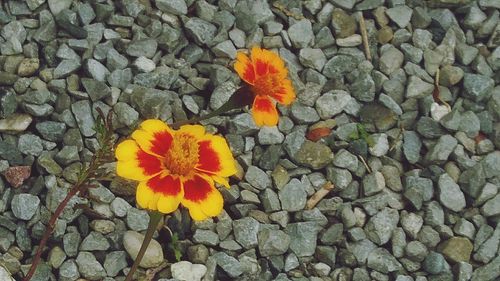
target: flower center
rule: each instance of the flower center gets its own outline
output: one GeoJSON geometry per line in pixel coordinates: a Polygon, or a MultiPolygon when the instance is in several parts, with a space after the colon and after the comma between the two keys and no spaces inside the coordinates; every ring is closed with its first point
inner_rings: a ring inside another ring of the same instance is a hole
{"type": "Polygon", "coordinates": [[[266,75],[258,77],[252,87],[253,92],[257,95],[268,95],[274,92],[275,89],[280,86],[280,80],[278,76],[279,75],[271,74],[266,74],[266,75]]]}
{"type": "Polygon", "coordinates": [[[196,138],[189,134],[185,133],[179,133],[174,135],[171,146],[168,152],[163,161],[163,163],[168,170],[173,174],[180,175],[186,175],[190,173],[198,162],[198,152],[199,146],[197,142],[196,138]]]}

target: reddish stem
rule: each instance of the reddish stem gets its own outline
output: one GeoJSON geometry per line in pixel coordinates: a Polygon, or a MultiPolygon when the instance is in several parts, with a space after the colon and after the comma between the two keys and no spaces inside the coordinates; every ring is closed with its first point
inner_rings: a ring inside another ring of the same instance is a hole
{"type": "Polygon", "coordinates": [[[35,256],[32,263],[29,271],[23,280],[24,281],[29,281],[33,276],[40,261],[43,250],[49,238],[53,231],[56,224],[57,220],[72,197],[76,195],[82,188],[82,183],[73,187],[68,193],[64,199],[59,205],[51,217],[39,245],[35,256]]]}

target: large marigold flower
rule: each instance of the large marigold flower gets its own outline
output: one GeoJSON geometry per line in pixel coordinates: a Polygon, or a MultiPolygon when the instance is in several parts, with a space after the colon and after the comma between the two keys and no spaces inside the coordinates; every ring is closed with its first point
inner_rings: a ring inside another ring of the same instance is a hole
{"type": "Polygon", "coordinates": [[[178,130],[171,129],[163,121],[150,119],[143,122],[137,130],[132,133],[132,139],[121,142],[116,149],[117,164],[116,169],[118,175],[125,178],[139,181],[136,193],[136,199],[139,206],[145,209],[156,210],[162,213],[170,213],[176,210],[180,204],[188,208],[191,216],[194,220],[202,220],[212,216],[217,216],[223,208],[223,199],[220,193],[214,186],[214,182],[230,187],[226,178],[236,173],[235,161],[224,137],[205,133],[204,127],[199,125],[184,125],[178,130]]]}
{"type": "Polygon", "coordinates": [[[234,68],[242,80],[248,84],[255,97],[252,108],[252,113],[255,123],[259,126],[265,125],[270,126],[275,126],[278,122],[278,113],[276,107],[275,102],[285,105],[291,104],[295,99],[295,93],[291,82],[288,78],[288,72],[283,60],[274,52],[256,47],[252,47],[250,57],[241,52],[238,52],[234,68]]]}

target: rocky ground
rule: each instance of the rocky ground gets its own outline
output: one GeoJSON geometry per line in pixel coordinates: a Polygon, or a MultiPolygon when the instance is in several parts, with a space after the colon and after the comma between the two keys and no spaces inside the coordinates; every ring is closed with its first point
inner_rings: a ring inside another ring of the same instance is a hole
{"type": "MultiPolygon", "coordinates": [[[[179,238],[173,244],[167,231],[160,232],[143,262],[144,268],[161,268],[155,277],[161,280],[308,280],[487,281],[500,280],[500,122],[500,0],[278,0],[274,1],[230,0],[130,0],[116,1],[28,0],[1,2],[0,17],[0,213],[0,280],[20,279],[26,272],[50,216],[76,179],[76,173],[97,148],[94,128],[97,108],[113,112],[117,136],[125,137],[145,118],[159,118],[171,122],[206,113],[219,107],[241,83],[232,66],[237,50],[257,45],[277,51],[287,63],[299,98],[290,108],[279,107],[281,115],[278,127],[256,128],[247,109],[203,122],[210,131],[224,134],[245,175],[240,180],[233,178],[230,190],[223,190],[226,210],[216,219],[191,224],[185,211],[178,211],[166,221],[179,238]],[[314,209],[305,210],[306,201],[329,180],[336,186],[314,209]],[[371,58],[367,58],[362,35],[366,31],[371,58]],[[324,138],[316,140],[310,128],[321,128],[324,138]],[[174,247],[184,262],[175,262],[174,247]],[[360,10],[364,16],[365,28],[360,28],[360,10]]],[[[34,280],[122,280],[133,262],[129,254],[137,251],[148,220],[146,212],[135,208],[133,184],[114,178],[91,190],[89,198],[74,199],[70,205],[83,204],[90,208],[68,208],[59,220],[34,280]]],[[[138,274],[140,280],[145,280],[143,268],[138,274]]]]}

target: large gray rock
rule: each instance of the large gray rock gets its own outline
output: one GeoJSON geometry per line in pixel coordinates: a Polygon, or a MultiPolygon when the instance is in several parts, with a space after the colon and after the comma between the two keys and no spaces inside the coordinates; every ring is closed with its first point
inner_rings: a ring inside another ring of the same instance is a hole
{"type": "MultiPolygon", "coordinates": [[[[156,267],[162,263],[164,259],[162,248],[160,244],[155,240],[153,238],[148,246],[144,256],[139,265],[144,268],[151,268],[156,267]]],[[[135,259],[137,256],[140,248],[144,239],[144,235],[134,231],[126,231],[123,237],[123,245],[125,249],[132,259],[135,259]]]]}

